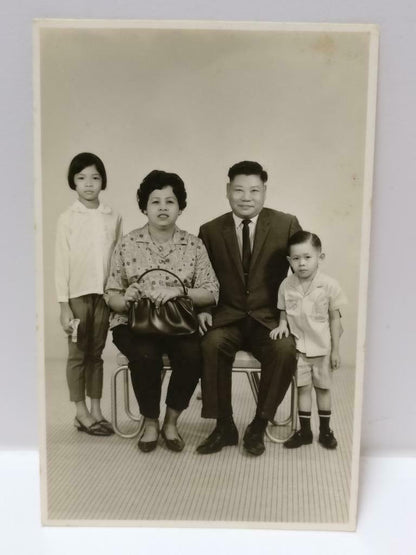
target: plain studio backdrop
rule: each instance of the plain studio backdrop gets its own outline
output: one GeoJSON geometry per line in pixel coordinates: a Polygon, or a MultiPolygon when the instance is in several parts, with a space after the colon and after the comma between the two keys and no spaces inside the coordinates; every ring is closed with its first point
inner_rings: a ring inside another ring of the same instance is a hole
{"type": "MultiPolygon", "coordinates": [[[[188,206],[178,221],[178,226],[196,234],[201,224],[229,210],[225,195],[228,169],[234,163],[243,160],[257,160],[269,172],[266,206],[296,215],[304,229],[314,231],[321,237],[327,258],[321,269],[339,280],[349,299],[349,305],[343,311],[342,359],[348,365],[355,363],[363,199],[363,185],[366,126],[369,32],[287,32],[185,29],[66,29],[42,29],[40,42],[42,186],[45,340],[45,356],[66,357],[66,341],[60,325],[54,286],[54,243],[57,218],[77,197],[67,186],[66,173],[71,158],[79,152],[90,151],[102,157],[108,176],[108,187],[100,197],[123,216],[125,233],[147,222],[136,203],[136,190],[144,176],[154,168],[178,173],[184,180],[188,194],[188,206]]],[[[109,335],[106,354],[115,353],[109,335]]]]}

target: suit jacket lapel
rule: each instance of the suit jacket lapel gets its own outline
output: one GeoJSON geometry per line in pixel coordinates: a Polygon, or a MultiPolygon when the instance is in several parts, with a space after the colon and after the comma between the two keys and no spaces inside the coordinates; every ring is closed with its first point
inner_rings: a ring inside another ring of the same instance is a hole
{"type": "Polygon", "coordinates": [[[223,235],[226,246],[230,256],[231,261],[233,262],[238,273],[244,284],[244,277],[241,258],[239,250],[238,242],[236,233],[234,220],[231,213],[229,213],[223,228],[223,235]]]}
{"type": "Polygon", "coordinates": [[[256,227],[254,240],[253,251],[250,263],[250,270],[256,266],[257,259],[263,248],[264,243],[269,232],[270,223],[269,218],[266,213],[262,210],[259,215],[256,227]]]}

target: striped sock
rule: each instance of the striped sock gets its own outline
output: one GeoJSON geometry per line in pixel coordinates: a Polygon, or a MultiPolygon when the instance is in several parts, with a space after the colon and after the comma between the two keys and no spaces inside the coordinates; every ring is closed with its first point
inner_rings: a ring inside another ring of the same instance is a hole
{"type": "Polygon", "coordinates": [[[309,411],[300,411],[298,412],[299,416],[299,419],[301,428],[301,432],[306,433],[310,433],[311,431],[311,424],[310,426],[311,418],[311,412],[309,411]]]}
{"type": "Polygon", "coordinates": [[[319,410],[318,413],[320,421],[320,432],[325,433],[329,432],[330,430],[329,424],[331,415],[331,410],[319,410]]]}

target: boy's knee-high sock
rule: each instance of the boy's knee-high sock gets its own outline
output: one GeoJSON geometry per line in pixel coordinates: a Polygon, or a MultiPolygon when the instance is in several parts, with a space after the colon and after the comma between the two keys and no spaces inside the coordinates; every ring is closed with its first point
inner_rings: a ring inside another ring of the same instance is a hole
{"type": "Polygon", "coordinates": [[[329,423],[330,421],[331,414],[331,410],[319,410],[318,413],[320,421],[320,432],[321,432],[325,433],[330,431],[329,423]]]}
{"type": "Polygon", "coordinates": [[[299,411],[298,414],[299,414],[299,418],[301,429],[302,432],[306,433],[310,433],[311,431],[311,427],[310,423],[311,421],[311,412],[309,411],[299,411]]]}

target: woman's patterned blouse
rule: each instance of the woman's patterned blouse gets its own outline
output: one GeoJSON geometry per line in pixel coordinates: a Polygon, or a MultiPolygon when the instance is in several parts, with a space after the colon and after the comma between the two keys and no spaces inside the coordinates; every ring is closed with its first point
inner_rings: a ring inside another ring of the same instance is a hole
{"type": "MultiPolygon", "coordinates": [[[[116,246],[112,256],[110,270],[105,292],[105,297],[107,301],[113,294],[118,293],[124,294],[129,285],[137,281],[140,276],[147,270],[152,269],[168,270],[176,274],[188,288],[202,288],[212,293],[216,303],[218,301],[219,285],[204,245],[201,239],[176,227],[172,240],[167,243],[157,243],[152,240],[147,224],[143,227],[132,231],[123,237],[116,246]]],[[[159,287],[180,286],[178,280],[166,272],[161,271],[148,273],[140,282],[140,290],[142,294],[159,287]]],[[[112,312],[110,316],[110,328],[129,322],[126,315],[112,312]]]]}

